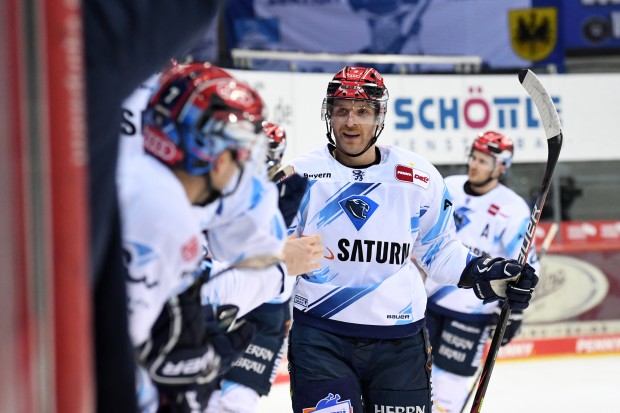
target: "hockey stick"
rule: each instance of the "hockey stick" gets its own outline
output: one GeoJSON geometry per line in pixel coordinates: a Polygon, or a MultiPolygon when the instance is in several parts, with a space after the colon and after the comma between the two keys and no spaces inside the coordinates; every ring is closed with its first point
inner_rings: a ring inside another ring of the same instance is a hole
{"type": "MultiPolygon", "coordinates": [[[[546,253],[551,244],[555,238],[556,235],[559,228],[559,223],[555,222],[551,224],[540,249],[537,253],[537,257],[539,261],[546,253]]],[[[467,396],[461,409],[459,413],[464,413],[467,406],[476,388],[476,383],[478,383],[482,374],[482,363],[477,370],[476,377],[471,386],[467,396]]]]}
{"type": "MultiPolygon", "coordinates": [[[[548,147],[548,156],[543,178],[530,218],[522,246],[517,260],[519,264],[525,265],[543,206],[550,188],[551,179],[559,157],[563,138],[559,116],[551,98],[534,73],[527,69],[519,71],[519,81],[533,100],[544,126],[548,147]]],[[[500,316],[484,365],[472,407],[471,413],[481,412],[483,402],[497,356],[511,312],[508,300],[504,300],[500,316]]]]}

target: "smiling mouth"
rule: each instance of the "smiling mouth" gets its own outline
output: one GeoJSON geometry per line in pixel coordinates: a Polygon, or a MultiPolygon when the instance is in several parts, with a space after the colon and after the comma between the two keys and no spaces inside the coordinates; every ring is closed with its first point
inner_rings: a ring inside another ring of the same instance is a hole
{"type": "Polygon", "coordinates": [[[343,132],[342,135],[343,136],[346,138],[357,138],[361,136],[361,134],[357,132],[343,132]]]}

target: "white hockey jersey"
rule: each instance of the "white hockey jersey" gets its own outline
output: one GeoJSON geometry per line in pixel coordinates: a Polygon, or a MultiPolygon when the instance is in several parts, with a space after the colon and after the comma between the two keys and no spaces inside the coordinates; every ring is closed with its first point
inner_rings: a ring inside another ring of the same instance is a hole
{"type": "MultiPolygon", "coordinates": [[[[278,207],[278,193],[275,184],[267,180],[263,153],[259,150],[250,163],[247,163],[242,176],[233,178],[229,187],[223,191],[229,195],[206,207],[195,208],[207,239],[207,247],[215,261],[212,273],[216,274],[228,266],[237,264],[244,260],[262,257],[269,261],[268,257],[281,258],[287,233],[284,222],[278,207]]],[[[248,312],[266,302],[285,302],[290,296],[292,288],[286,288],[295,278],[286,276],[286,267],[282,263],[280,268],[274,264],[265,268],[229,270],[227,274],[207,283],[202,290],[203,302],[213,304],[233,304],[239,306],[239,316],[243,316],[248,312]]]]}
{"type": "Polygon", "coordinates": [[[122,105],[122,116],[120,132],[119,153],[119,157],[132,156],[136,154],[144,153],[142,129],[142,113],[147,106],[149,100],[153,92],[157,86],[160,75],[159,73],[150,77],[139,85],[130,96],[125,99],[122,105]]]}
{"type": "Polygon", "coordinates": [[[192,207],[182,185],[168,168],[152,157],[141,154],[122,158],[119,164],[117,180],[122,226],[122,235],[125,259],[129,275],[127,282],[130,336],[134,346],[139,346],[147,340],[152,326],[161,312],[165,303],[170,297],[183,291],[193,282],[201,255],[201,229],[192,211],[192,207]]]}
{"type": "Polygon", "coordinates": [[[375,338],[396,338],[414,334],[423,326],[426,306],[426,294],[420,273],[410,259],[412,253],[428,275],[441,283],[456,284],[466,264],[474,257],[457,238],[454,225],[452,201],[439,172],[421,156],[397,147],[380,147],[381,163],[362,169],[349,168],[335,161],[327,146],[294,160],[292,165],[297,173],[310,179],[298,216],[292,227],[298,235],[321,234],[325,250],[320,269],[299,277],[294,293],[294,321],[306,324],[335,333],[351,336],[375,338]]]}
{"type": "MultiPolygon", "coordinates": [[[[445,182],[454,202],[454,212],[457,234],[466,246],[477,255],[484,253],[497,257],[517,259],[529,221],[531,210],[523,199],[513,191],[500,183],[493,189],[484,195],[470,195],[465,192],[464,186],[468,179],[467,175],[458,175],[445,178],[445,182]]],[[[431,279],[427,279],[426,283],[429,299],[429,307],[438,312],[460,318],[465,321],[482,321],[497,308],[498,302],[483,304],[471,290],[459,289],[453,286],[443,286],[431,279]]],[[[538,271],[539,267],[533,245],[527,261],[538,271]]]]}

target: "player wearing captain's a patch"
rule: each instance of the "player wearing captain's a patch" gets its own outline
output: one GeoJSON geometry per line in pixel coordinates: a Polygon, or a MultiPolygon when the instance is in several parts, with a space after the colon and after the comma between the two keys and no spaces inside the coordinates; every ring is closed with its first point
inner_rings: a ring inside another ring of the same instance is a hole
{"type": "MultiPolygon", "coordinates": [[[[492,325],[496,324],[499,302],[490,300],[494,295],[492,282],[476,287],[474,279],[482,276],[487,267],[499,264],[490,256],[503,256],[514,259],[518,257],[522,243],[530,218],[530,209],[522,198],[499,181],[511,164],[514,146],[511,139],[497,132],[489,131],[479,135],[471,145],[467,174],[447,177],[445,181],[452,197],[457,235],[474,253],[487,257],[477,266],[471,266],[467,276],[462,278],[461,285],[472,286],[474,292],[440,284],[429,278],[424,283],[430,297],[426,315],[434,357],[433,392],[435,397],[434,412],[460,412],[470,389],[470,381],[481,363],[482,353],[492,325]]],[[[504,338],[505,345],[518,331],[530,293],[536,282],[530,275],[540,268],[533,248],[526,269],[521,275],[520,286],[524,288],[522,296],[516,286],[509,285],[509,294],[515,294],[510,325],[504,338]]]]}
{"type": "Polygon", "coordinates": [[[424,326],[427,297],[419,271],[410,259],[411,254],[429,277],[442,284],[475,288],[486,301],[507,297],[522,304],[531,297],[531,289],[507,288],[507,284],[518,276],[522,266],[501,259],[488,263],[470,252],[457,237],[453,217],[453,202],[441,176],[434,166],[421,156],[398,147],[375,145],[383,129],[387,110],[388,92],[381,75],[373,68],[345,67],[329,82],[322,108],[322,119],[326,125],[329,144],[293,160],[291,164],[296,173],[311,179],[297,216],[290,229],[300,236],[319,234],[323,239],[324,250],[320,268],[300,276],[293,292],[294,311],[289,346],[289,366],[294,413],[303,413],[315,409],[325,400],[349,400],[354,411],[431,411],[430,372],[431,368],[430,347],[424,326]]]}

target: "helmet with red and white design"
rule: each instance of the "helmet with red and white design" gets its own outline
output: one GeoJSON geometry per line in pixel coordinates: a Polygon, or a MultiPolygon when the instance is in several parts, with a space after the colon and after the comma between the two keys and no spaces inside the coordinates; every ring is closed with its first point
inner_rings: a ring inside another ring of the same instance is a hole
{"type": "Polygon", "coordinates": [[[279,165],[283,157],[286,146],[287,139],[285,130],[279,125],[269,122],[264,122],[263,129],[266,135],[267,141],[267,153],[266,158],[267,168],[270,169],[279,165]]]}
{"type": "Polygon", "coordinates": [[[494,157],[499,162],[507,168],[511,166],[514,150],[514,146],[512,140],[508,137],[497,132],[491,131],[486,131],[485,133],[480,133],[473,143],[470,152],[476,150],[494,157]]]}
{"type": "Polygon", "coordinates": [[[333,103],[334,99],[358,100],[367,101],[371,106],[375,108],[375,115],[369,122],[376,125],[383,125],[387,108],[387,104],[389,97],[388,91],[384,84],[383,78],[379,72],[374,68],[346,66],[338,72],[328,84],[326,96],[324,99],[322,109],[322,120],[328,120],[331,118],[333,103]]]}
{"type": "Polygon", "coordinates": [[[153,94],[143,115],[143,129],[145,150],[172,168],[180,168],[192,175],[206,175],[212,168],[214,159],[226,150],[230,150],[238,162],[243,163],[249,158],[253,146],[263,137],[262,132],[265,106],[258,93],[244,83],[235,80],[227,73],[218,67],[208,64],[192,63],[174,66],[164,71],[160,79],[159,86],[153,94]]]}

